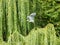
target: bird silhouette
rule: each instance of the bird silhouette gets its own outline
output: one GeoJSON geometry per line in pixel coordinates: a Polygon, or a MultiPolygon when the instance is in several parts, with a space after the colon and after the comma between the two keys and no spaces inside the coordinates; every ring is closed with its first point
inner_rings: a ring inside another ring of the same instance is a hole
{"type": "Polygon", "coordinates": [[[28,16],[27,17],[27,21],[30,22],[34,23],[34,18],[36,15],[36,13],[32,13],[28,16]]]}

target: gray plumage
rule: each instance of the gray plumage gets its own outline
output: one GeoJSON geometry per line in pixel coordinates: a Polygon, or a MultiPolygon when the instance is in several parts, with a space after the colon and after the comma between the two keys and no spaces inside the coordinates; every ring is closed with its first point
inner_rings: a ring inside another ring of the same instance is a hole
{"type": "Polygon", "coordinates": [[[33,22],[34,24],[34,18],[36,15],[36,13],[32,13],[28,16],[27,17],[27,21],[29,22],[33,22]]]}

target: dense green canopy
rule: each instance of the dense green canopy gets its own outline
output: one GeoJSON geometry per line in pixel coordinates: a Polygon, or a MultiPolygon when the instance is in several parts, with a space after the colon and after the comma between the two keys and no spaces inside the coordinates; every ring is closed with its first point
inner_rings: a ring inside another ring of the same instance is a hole
{"type": "Polygon", "coordinates": [[[60,36],[59,31],[60,33],[60,1],[58,0],[0,0],[0,44],[2,41],[2,44],[0,45],[4,45],[5,43],[6,42],[7,42],[6,45],[10,45],[9,44],[13,45],[17,44],[15,45],[20,45],[19,43],[20,41],[21,45],[57,45],[57,44],[60,45],[60,42],[57,37],[58,36],[60,36]],[[32,13],[36,13],[35,20],[34,18],[34,23],[30,22],[27,21],[27,16],[28,16],[32,13]],[[57,41],[56,43],[54,42],[57,41]],[[56,33],[55,31],[56,29],[56,33]],[[58,41],[59,43],[57,43],[58,41]],[[52,24],[49,24],[50,23],[52,24]],[[15,43],[16,42],[18,43],[15,43]]]}

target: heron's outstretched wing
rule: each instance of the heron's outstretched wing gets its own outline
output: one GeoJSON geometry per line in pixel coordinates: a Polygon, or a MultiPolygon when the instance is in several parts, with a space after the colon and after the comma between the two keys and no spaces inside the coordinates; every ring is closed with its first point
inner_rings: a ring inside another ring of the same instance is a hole
{"type": "Polygon", "coordinates": [[[27,16],[27,21],[30,22],[34,22],[34,18],[36,15],[36,13],[31,13],[30,16],[27,16]]]}
{"type": "Polygon", "coordinates": [[[34,16],[32,17],[36,16],[36,13],[31,13],[30,16],[34,16]]]}

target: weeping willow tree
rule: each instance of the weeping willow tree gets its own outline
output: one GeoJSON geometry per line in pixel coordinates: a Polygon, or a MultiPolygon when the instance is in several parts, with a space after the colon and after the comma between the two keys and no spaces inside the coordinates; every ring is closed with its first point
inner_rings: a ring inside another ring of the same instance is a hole
{"type": "Polygon", "coordinates": [[[14,31],[14,32],[11,36],[12,42],[11,40],[11,45],[56,45],[57,44],[56,39],[56,34],[55,36],[56,33],[53,25],[52,24],[48,24],[45,28],[37,28],[37,30],[33,29],[32,30],[27,36],[24,36],[20,34],[19,33],[18,31],[14,31]]]}
{"type": "Polygon", "coordinates": [[[54,25],[55,29],[59,34],[60,32],[60,27],[59,29],[60,25],[60,17],[59,19],[60,15],[60,1],[56,0],[37,0],[36,3],[36,11],[37,15],[35,21],[36,19],[36,25],[39,27],[43,27],[49,23],[55,24],[54,25]]]}
{"type": "Polygon", "coordinates": [[[2,0],[0,0],[0,42],[2,39],[2,13],[3,15],[2,6],[2,0]]]}
{"type": "Polygon", "coordinates": [[[27,16],[34,12],[37,12],[35,11],[36,9],[36,1],[32,0],[33,1],[29,0],[24,0],[26,1],[22,0],[18,0],[17,3],[18,1],[17,5],[18,9],[17,8],[18,12],[18,18],[19,16],[18,24],[19,22],[18,26],[20,30],[20,33],[24,35],[27,35],[30,31],[32,28],[33,26],[34,28],[34,24],[32,24],[28,22],[27,21],[27,16]],[[32,4],[33,4],[33,5],[32,6],[32,4]],[[32,27],[31,28],[31,26],[32,26],[32,27]]]}
{"type": "MultiPolygon", "coordinates": [[[[34,24],[32,25],[31,23],[27,22],[27,16],[36,11],[36,0],[31,0],[33,1],[29,0],[24,0],[26,1],[22,0],[2,0],[1,2],[2,8],[0,8],[4,11],[3,12],[1,19],[2,18],[1,22],[2,20],[1,24],[2,23],[1,27],[3,28],[1,30],[3,31],[2,35],[3,33],[3,37],[4,41],[6,41],[10,38],[11,40],[11,37],[10,37],[14,31],[19,31],[19,33],[26,36],[30,31],[32,28],[33,26],[34,28],[34,24]],[[33,4],[33,5],[32,6],[32,4],[33,4]]],[[[1,13],[2,13],[2,12],[1,11],[1,13]]]]}
{"type": "Polygon", "coordinates": [[[3,40],[6,41],[7,41],[7,18],[6,13],[7,15],[6,10],[6,1],[4,0],[2,0],[2,6],[3,10],[2,19],[2,28],[3,40]]]}
{"type": "MultiPolygon", "coordinates": [[[[1,35],[0,33],[0,39],[3,40],[2,44],[0,45],[5,45],[3,44],[8,45],[56,45],[56,34],[54,33],[56,33],[53,25],[48,23],[52,22],[53,24],[52,19],[52,18],[55,19],[59,16],[57,15],[59,14],[55,11],[54,10],[60,7],[59,5],[57,5],[55,1],[49,0],[0,0],[0,31],[1,35]],[[28,22],[27,20],[27,16],[28,16],[32,13],[36,12],[34,13],[36,13],[35,22],[33,23],[28,22]],[[47,25],[45,24],[48,24],[47,26],[45,27],[43,26],[47,25]],[[40,28],[41,26],[42,27],[43,27],[45,28],[40,28]],[[53,16],[50,15],[53,14],[53,16]],[[37,27],[39,26],[39,27],[38,29],[37,27]],[[35,26],[36,27],[36,31],[35,28],[35,26]]],[[[60,12],[59,9],[58,12],[60,12]]],[[[58,20],[60,18],[56,19],[58,20]]]]}
{"type": "Polygon", "coordinates": [[[25,37],[26,45],[56,45],[56,37],[54,28],[52,24],[48,24],[45,28],[37,28],[37,30],[33,29],[29,34],[29,35],[25,37]],[[52,32],[53,32],[53,33],[52,34],[52,32]],[[48,35],[48,33],[49,33],[49,34],[48,35]],[[52,35],[52,36],[51,37],[51,35],[52,35]],[[54,38],[54,39],[53,40],[53,38],[54,38]]]}

